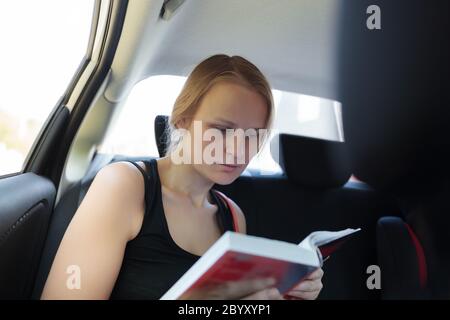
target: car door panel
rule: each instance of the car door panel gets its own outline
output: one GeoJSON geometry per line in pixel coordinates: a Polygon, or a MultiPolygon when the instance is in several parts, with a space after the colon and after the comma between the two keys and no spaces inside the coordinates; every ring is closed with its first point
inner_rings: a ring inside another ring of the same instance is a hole
{"type": "Polygon", "coordinates": [[[53,183],[49,180],[32,173],[26,173],[0,179],[0,289],[0,299],[26,299],[30,297],[31,292],[38,263],[46,236],[48,225],[54,202],[56,192],[53,183]]]}

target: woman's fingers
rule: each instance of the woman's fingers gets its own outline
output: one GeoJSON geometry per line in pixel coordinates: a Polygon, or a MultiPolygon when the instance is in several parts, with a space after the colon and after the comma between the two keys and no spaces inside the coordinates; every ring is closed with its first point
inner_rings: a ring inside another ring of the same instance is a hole
{"type": "Polygon", "coordinates": [[[277,288],[268,288],[270,289],[265,289],[250,295],[243,298],[243,300],[281,300],[282,298],[281,294],[277,288]]]}
{"type": "Polygon", "coordinates": [[[317,298],[319,294],[323,287],[321,279],[322,279],[324,273],[322,269],[319,268],[312,273],[303,281],[286,294],[286,299],[297,299],[312,300],[317,298]]]}
{"type": "Polygon", "coordinates": [[[316,270],[308,276],[305,280],[314,280],[321,279],[323,277],[324,273],[322,269],[320,268],[319,268],[316,270]]]}
{"type": "Polygon", "coordinates": [[[306,291],[300,292],[301,291],[295,292],[290,291],[286,298],[288,300],[296,299],[307,300],[313,300],[317,298],[320,292],[321,291],[304,292],[306,291]]]}
{"type": "MultiPolygon", "coordinates": [[[[276,280],[270,277],[269,279],[256,279],[240,281],[235,281],[227,282],[223,284],[206,288],[201,288],[196,290],[185,297],[181,297],[184,299],[241,299],[264,300],[278,300],[283,298],[278,289],[274,288],[276,280]]],[[[319,294],[322,288],[322,284],[321,279],[323,275],[323,271],[320,268],[316,270],[307,278],[296,287],[291,290],[286,296],[290,296],[294,298],[305,299],[307,300],[316,298],[319,294]]]]}
{"type": "Polygon", "coordinates": [[[230,281],[219,285],[215,285],[208,287],[204,287],[195,289],[180,297],[180,299],[240,299],[249,295],[260,292],[272,287],[275,283],[275,279],[271,278],[266,279],[255,279],[240,281],[230,281]]]}
{"type": "Polygon", "coordinates": [[[300,284],[290,291],[289,290],[289,294],[292,292],[309,292],[320,291],[323,287],[323,285],[321,281],[319,280],[306,280],[300,283],[300,284]]]}
{"type": "MultiPolygon", "coordinates": [[[[323,286],[321,279],[324,273],[320,267],[312,273],[303,281],[286,295],[286,299],[295,298],[293,299],[313,300],[317,298],[323,286]]],[[[276,288],[266,288],[268,289],[261,290],[245,297],[243,299],[266,300],[278,300],[284,298],[276,288]]]]}
{"type": "Polygon", "coordinates": [[[276,282],[274,278],[270,278],[266,279],[254,279],[246,281],[239,282],[232,282],[230,287],[228,289],[227,295],[227,299],[239,299],[255,293],[261,292],[268,289],[273,286],[276,282]]]}

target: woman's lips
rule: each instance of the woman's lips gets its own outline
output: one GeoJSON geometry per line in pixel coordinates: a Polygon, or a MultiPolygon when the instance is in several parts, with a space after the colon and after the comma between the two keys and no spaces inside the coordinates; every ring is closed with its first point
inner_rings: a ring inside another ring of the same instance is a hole
{"type": "Polygon", "coordinates": [[[231,172],[235,170],[237,170],[237,169],[242,167],[242,165],[238,165],[224,164],[216,164],[219,165],[224,171],[229,172],[231,172]]]}

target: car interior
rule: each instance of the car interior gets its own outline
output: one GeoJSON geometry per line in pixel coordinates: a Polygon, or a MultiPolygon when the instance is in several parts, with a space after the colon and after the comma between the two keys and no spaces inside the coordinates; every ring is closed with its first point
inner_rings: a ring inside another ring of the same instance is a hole
{"type": "Polygon", "coordinates": [[[93,23],[87,54],[61,99],[50,115],[29,153],[22,172],[0,177],[0,299],[39,299],[62,236],[99,170],[112,162],[156,158],[163,155],[166,145],[164,134],[169,118],[164,114],[149,120],[148,135],[153,137],[159,156],[101,153],[98,148],[121,113],[130,92],[138,82],[155,75],[186,76],[200,60],[217,53],[246,56],[261,68],[275,89],[332,99],[341,102],[344,142],[280,132],[271,138],[269,149],[283,172],[265,175],[249,170],[230,185],[214,186],[236,202],[245,214],[248,234],[297,243],[314,230],[337,230],[360,227],[362,231],[324,263],[323,288],[318,300],[450,299],[450,252],[448,248],[450,220],[449,149],[448,129],[450,95],[448,29],[449,1],[375,1],[382,11],[382,30],[371,30],[366,27],[367,10],[372,1],[303,0],[299,1],[245,0],[214,1],[177,0],[114,1],[97,0],[95,4],[93,23]],[[381,271],[381,288],[370,288],[370,266],[378,266],[381,271]]]}

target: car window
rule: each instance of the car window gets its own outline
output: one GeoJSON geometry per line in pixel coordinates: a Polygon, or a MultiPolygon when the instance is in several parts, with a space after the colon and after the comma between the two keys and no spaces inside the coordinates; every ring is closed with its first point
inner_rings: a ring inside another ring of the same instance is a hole
{"type": "MultiPolygon", "coordinates": [[[[99,148],[99,152],[109,154],[117,154],[129,156],[149,156],[158,157],[158,152],[154,135],[154,120],[157,115],[170,115],[174,103],[183,86],[186,78],[178,76],[160,75],[150,77],[136,84],[130,93],[128,98],[108,133],[104,141],[99,148]]],[[[285,133],[338,141],[343,141],[343,135],[340,103],[332,100],[279,90],[273,90],[275,113],[274,127],[271,133],[271,137],[278,133],[285,133]]],[[[279,165],[274,161],[270,152],[270,143],[266,143],[264,147],[248,166],[248,171],[252,174],[270,175],[282,172],[279,165]]]]}
{"type": "Polygon", "coordinates": [[[71,79],[85,55],[88,42],[94,5],[94,0],[43,0],[37,1],[30,0],[26,1],[0,1],[0,40],[2,44],[0,55],[0,175],[21,172],[26,157],[39,131],[60,97],[62,96],[71,79]]]}

